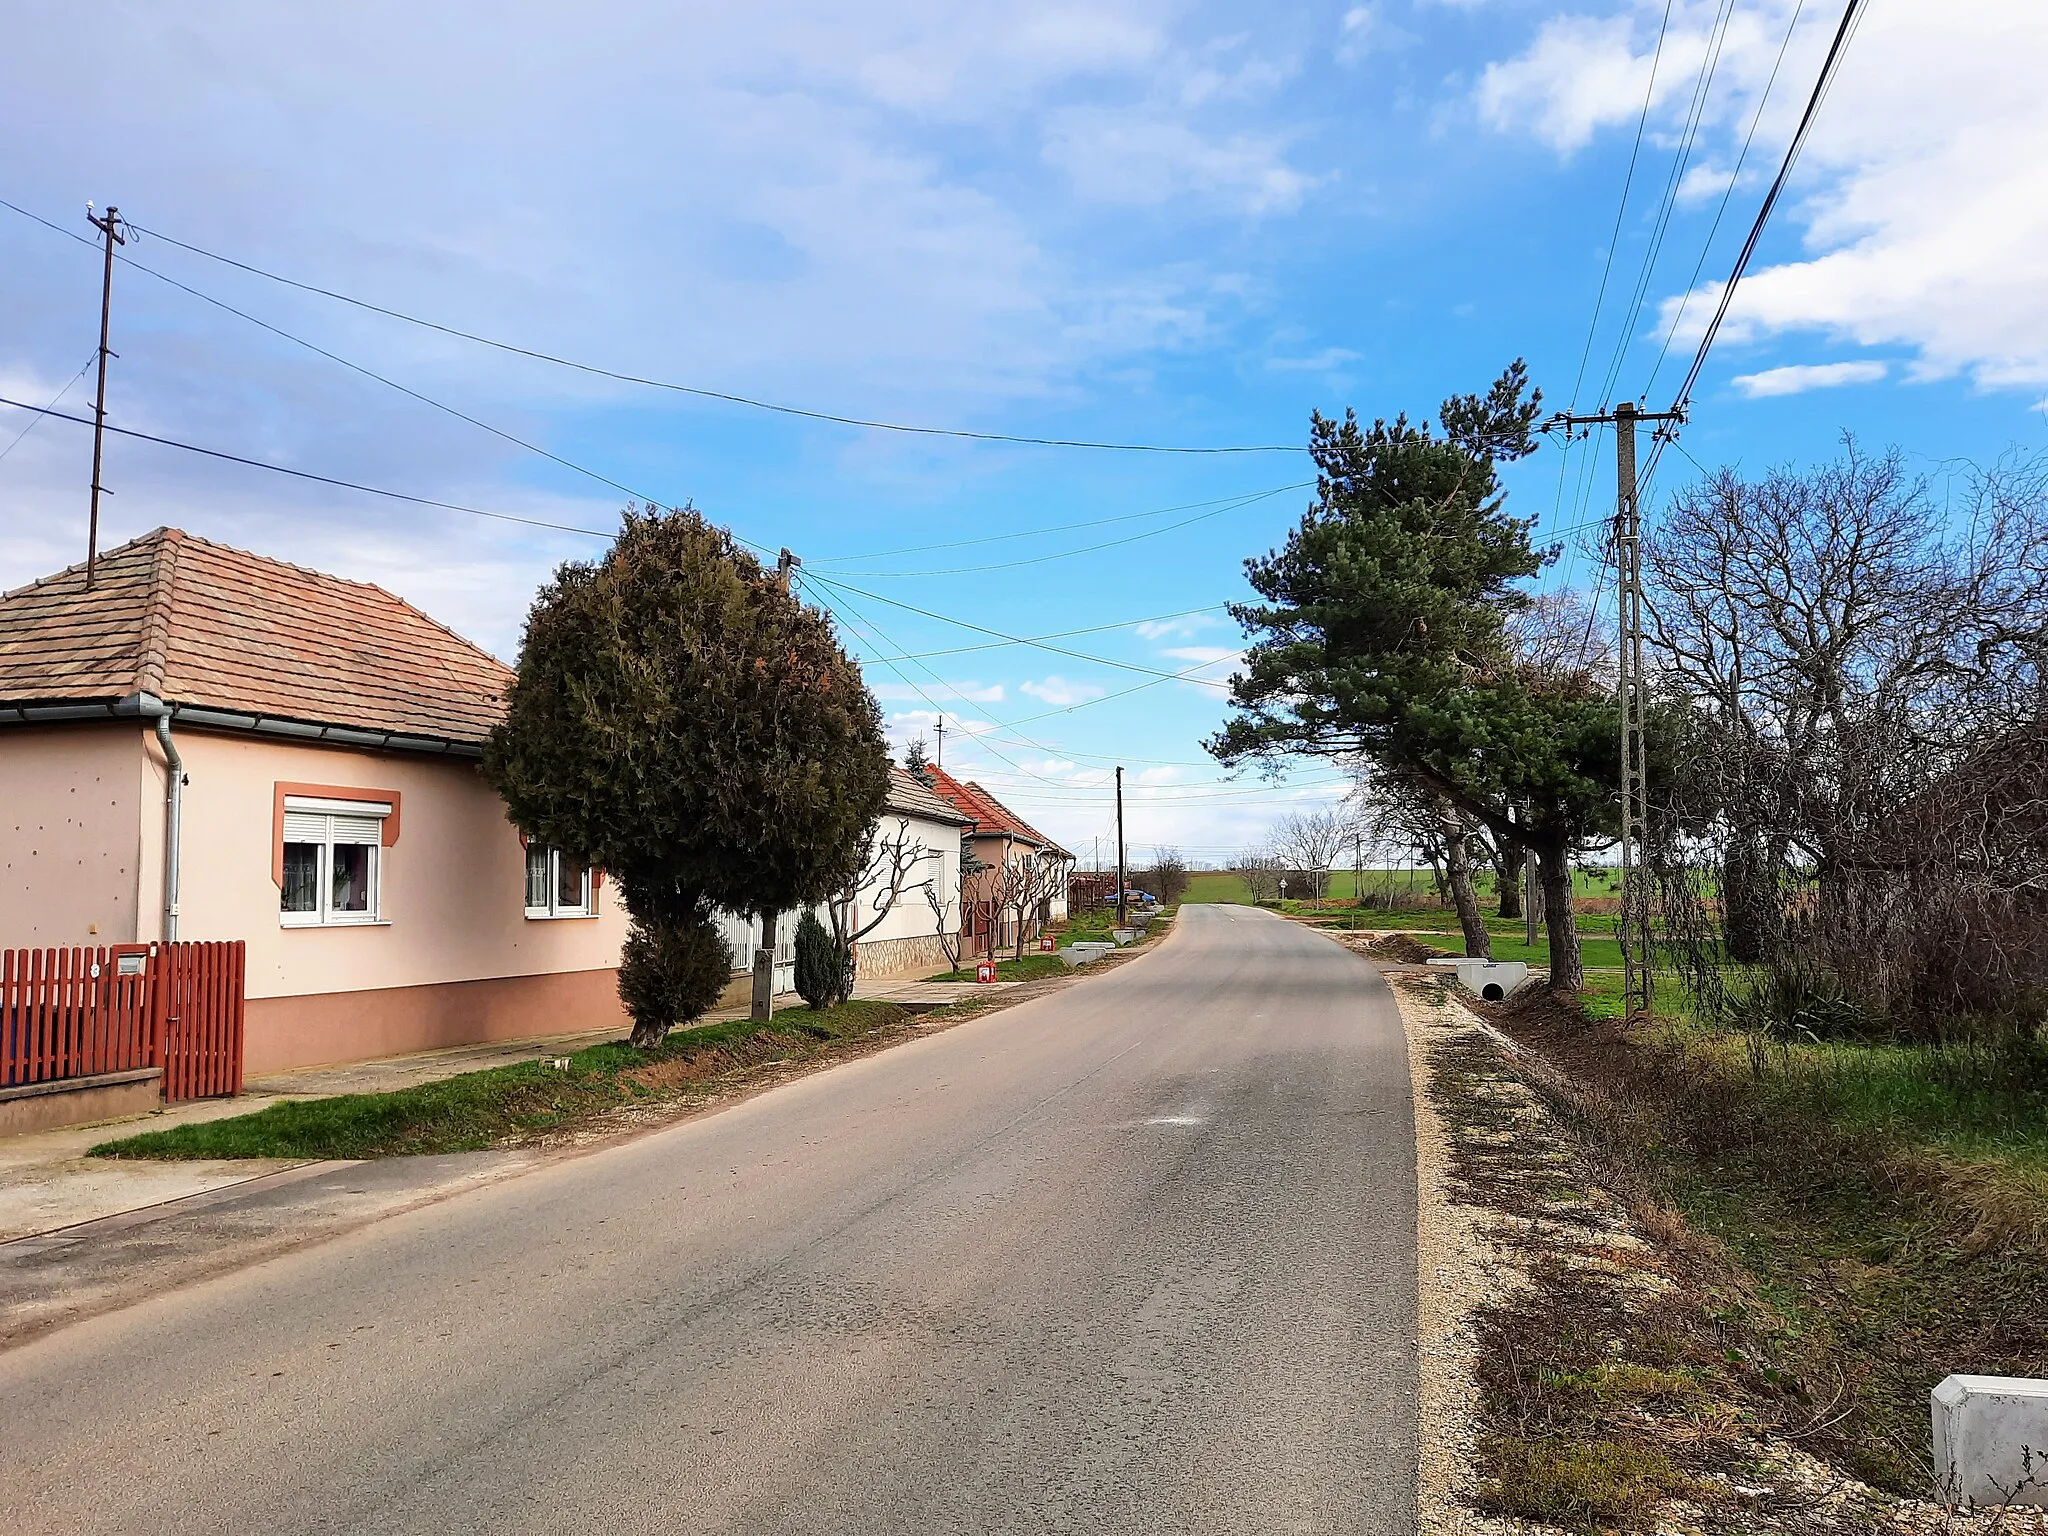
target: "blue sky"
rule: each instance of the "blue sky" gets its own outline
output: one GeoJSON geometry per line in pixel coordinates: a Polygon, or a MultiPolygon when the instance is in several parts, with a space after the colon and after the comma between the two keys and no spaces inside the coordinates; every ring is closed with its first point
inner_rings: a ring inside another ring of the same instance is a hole
{"type": "MultiPolygon", "coordinates": [[[[82,7],[23,0],[0,26],[0,196],[84,236],[87,198],[175,239],[448,324],[618,370],[843,414],[1023,435],[1208,446],[1300,443],[1310,409],[1424,413],[1525,355],[1551,403],[1590,405],[1643,392],[1667,330],[1674,341],[1649,397],[1667,404],[1840,14],[1832,0],[1800,9],[1776,88],[1758,106],[1798,0],[1677,0],[1661,3],[1387,0],[1365,5],[820,6],[359,4],[328,15],[254,4],[82,7]],[[1651,104],[1619,237],[1608,252],[1646,94],[1651,104]],[[1712,242],[1708,234],[1753,118],[1756,133],[1712,242]]],[[[1312,765],[1279,786],[1223,779],[1201,752],[1238,637],[1215,606],[1243,594],[1240,560],[1273,544],[1306,502],[1304,454],[1108,454],[904,436],[797,420],[526,362],[237,273],[144,233],[134,260],[646,496],[696,504],[760,545],[796,549],[840,612],[857,653],[919,658],[867,669],[900,735],[948,715],[947,757],[1086,855],[1109,829],[1108,767],[1130,765],[1129,839],[1217,859],[1340,786],[1312,765]],[[1004,644],[911,608],[1026,637],[1072,630],[1071,656],[1004,644]]],[[[2048,60],[2048,10],[2028,0],[1875,1],[1701,385],[1683,447],[1702,465],[1813,460],[1845,429],[1920,456],[1930,475],[2048,442],[2048,111],[2035,84],[2048,60]]],[[[548,522],[606,529],[624,495],[128,268],[118,274],[110,420],[275,463],[548,522]]],[[[389,587],[509,658],[535,583],[600,541],[386,502],[118,440],[108,454],[107,543],[163,523],[389,587]]],[[[0,396],[46,403],[91,356],[99,267],[87,247],[0,209],[0,396]]],[[[0,584],[15,585],[82,554],[90,434],[49,421],[0,458],[0,584]]],[[[1569,527],[1611,495],[1612,466],[1546,451],[1515,470],[1516,504],[1569,527]]],[[[1696,471],[1669,455],[1658,490],[1696,471]]],[[[0,409],[0,450],[27,418],[0,409]]],[[[1548,581],[1586,583],[1581,556],[1548,581]]]]}

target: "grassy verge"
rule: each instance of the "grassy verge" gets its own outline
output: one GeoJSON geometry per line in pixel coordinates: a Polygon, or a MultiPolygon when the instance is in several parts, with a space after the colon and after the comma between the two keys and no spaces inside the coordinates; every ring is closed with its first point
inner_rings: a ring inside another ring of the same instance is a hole
{"type": "MultiPolygon", "coordinates": [[[[1715,1402],[1792,1397],[1804,1444],[1872,1485],[1901,1495],[1927,1493],[1927,1392],[1952,1371],[2033,1377],[2048,1373],[2048,1101],[2027,1077],[1963,1052],[1876,1045],[1774,1047],[1753,1057],[1744,1038],[1703,1027],[1679,1013],[1679,999],[1660,992],[1660,1021],[1625,1032],[1605,1017],[1618,1010],[1619,978],[1597,978],[1580,1012],[1535,995],[1494,1011],[1499,1023],[1567,1072],[1573,1088],[1553,1104],[1604,1158],[1601,1178],[1701,1249],[1707,1309],[1744,1363],[1732,1383],[1716,1372],[1715,1402]]],[[[1562,1343],[1556,1361],[1522,1348],[1519,1370],[1572,1370],[1562,1343]]]]}
{"type": "Polygon", "coordinates": [[[803,1061],[855,1048],[906,1028],[908,1015],[894,1004],[859,1000],[820,1012],[799,1008],[778,1013],[768,1026],[738,1020],[673,1032],[656,1050],[641,1052],[620,1041],[588,1047],[569,1058],[566,1072],[547,1062],[522,1063],[470,1073],[398,1091],[281,1102],[254,1113],[132,1136],[94,1146],[91,1155],[130,1158],[276,1158],[347,1159],[468,1151],[532,1140],[573,1128],[622,1105],[708,1096],[721,1078],[772,1063],[803,1061]]]}
{"type": "MultiPolygon", "coordinates": [[[[1064,973],[1068,969],[1057,954],[1027,953],[1022,959],[1012,958],[999,960],[997,968],[997,979],[1001,981],[1027,981],[1064,973]]],[[[964,968],[942,973],[931,978],[936,981],[973,981],[977,977],[972,965],[964,968]]]]}

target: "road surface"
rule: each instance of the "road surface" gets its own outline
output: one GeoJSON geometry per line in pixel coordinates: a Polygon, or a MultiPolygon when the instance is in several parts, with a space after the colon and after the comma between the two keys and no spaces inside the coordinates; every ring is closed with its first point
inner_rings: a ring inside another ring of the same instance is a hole
{"type": "Polygon", "coordinates": [[[1329,941],[1255,910],[1190,906],[1162,948],[1101,978],[795,1082],[718,1113],[467,1194],[45,1336],[0,1356],[0,1521],[10,1532],[491,1533],[1413,1532],[1415,1528],[1415,1191],[1409,1075],[1393,1003],[1376,972],[1329,941]]]}

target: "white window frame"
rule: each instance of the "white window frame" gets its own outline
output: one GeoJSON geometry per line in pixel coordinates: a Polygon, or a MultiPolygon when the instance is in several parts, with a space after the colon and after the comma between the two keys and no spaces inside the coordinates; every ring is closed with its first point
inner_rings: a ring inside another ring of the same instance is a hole
{"type": "Polygon", "coordinates": [[[381,899],[384,852],[381,823],[395,811],[390,802],[334,799],[287,795],[284,804],[287,830],[293,818],[318,817],[324,822],[324,835],[316,841],[287,834],[282,838],[286,846],[308,843],[318,849],[315,879],[316,907],[306,911],[284,910],[280,891],[280,927],[288,928],[386,926],[381,899]],[[374,819],[380,824],[377,840],[366,844],[350,839],[346,844],[368,849],[368,903],[365,911],[335,911],[332,906],[335,822],[350,819],[374,819]]]}
{"type": "Polygon", "coordinates": [[[546,888],[549,900],[545,906],[523,905],[524,915],[528,920],[565,920],[593,918],[598,916],[596,870],[585,860],[583,871],[583,899],[579,906],[563,906],[559,901],[559,882],[561,850],[540,844],[528,844],[522,864],[522,899],[523,903],[531,861],[535,854],[545,854],[547,861],[546,888]]]}

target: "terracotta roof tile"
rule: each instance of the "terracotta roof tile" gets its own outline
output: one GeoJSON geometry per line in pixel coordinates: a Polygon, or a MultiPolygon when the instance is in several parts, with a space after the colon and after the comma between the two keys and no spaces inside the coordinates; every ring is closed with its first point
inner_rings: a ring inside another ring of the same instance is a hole
{"type": "Polygon", "coordinates": [[[906,770],[892,765],[885,809],[894,814],[919,816],[938,821],[962,825],[970,824],[971,819],[953,804],[906,770]]]}
{"type": "Polygon", "coordinates": [[[934,787],[939,795],[953,804],[973,822],[977,833],[1013,836],[1019,841],[1067,855],[1067,851],[1031,826],[978,784],[959,781],[941,769],[933,767],[934,787]]]}
{"type": "Polygon", "coordinates": [[[112,701],[144,691],[170,702],[328,725],[480,743],[499,718],[511,670],[489,654],[379,587],[337,578],[164,528],[99,556],[93,590],[86,590],[82,564],[0,596],[0,704],[112,701]]]}

